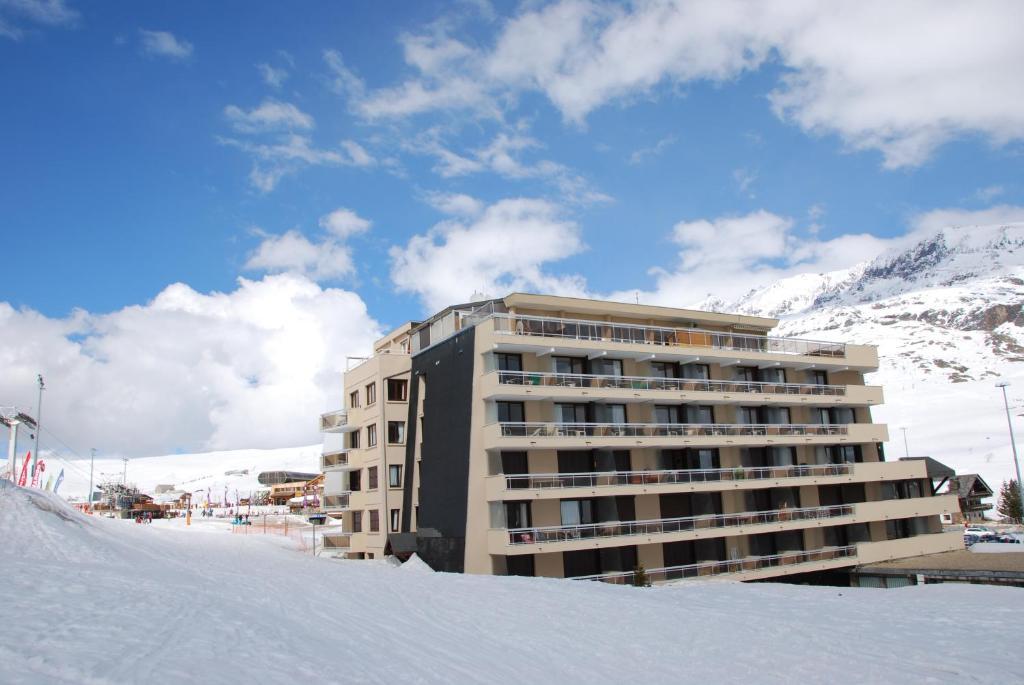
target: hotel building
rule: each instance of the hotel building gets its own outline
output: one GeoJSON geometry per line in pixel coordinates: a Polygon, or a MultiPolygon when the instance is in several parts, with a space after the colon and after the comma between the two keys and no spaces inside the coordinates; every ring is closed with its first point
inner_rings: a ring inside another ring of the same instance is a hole
{"type": "Polygon", "coordinates": [[[959,510],[956,495],[936,495],[923,462],[884,462],[885,425],[871,423],[871,408],[883,402],[881,387],[864,385],[864,374],[878,369],[874,346],[773,337],[774,319],[571,298],[515,293],[504,298],[449,307],[423,322],[410,322],[376,343],[374,353],[345,373],[346,408],[322,416],[325,512],[344,521],[340,531],[325,535],[325,551],[352,559],[415,551],[436,570],[486,574],[586,578],[629,583],[640,566],[654,583],[686,578],[727,575],[741,581],[843,569],[866,563],[962,548],[960,533],[943,533],[939,516],[959,510]]]}

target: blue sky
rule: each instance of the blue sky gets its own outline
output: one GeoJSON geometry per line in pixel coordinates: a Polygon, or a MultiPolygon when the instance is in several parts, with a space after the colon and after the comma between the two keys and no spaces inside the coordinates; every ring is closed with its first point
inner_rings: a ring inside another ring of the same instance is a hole
{"type": "MultiPolygon", "coordinates": [[[[1024,91],[1018,71],[1024,55],[1016,30],[1024,19],[1018,3],[784,3],[497,3],[154,3],[0,0],[0,215],[4,260],[0,284],[8,330],[49,342],[5,351],[16,363],[12,394],[60,349],[70,361],[48,372],[88,377],[87,388],[114,378],[176,375],[158,360],[122,362],[118,354],[170,339],[181,343],[162,357],[191,370],[204,359],[237,356],[215,326],[232,321],[239,349],[281,350],[309,316],[319,364],[287,371],[266,352],[252,363],[219,362],[227,386],[201,392],[186,447],[239,446],[227,419],[273,397],[313,394],[313,405],[337,396],[334,358],[362,352],[379,330],[480,292],[496,296],[515,289],[625,298],[686,306],[713,294],[727,300],[781,276],[848,267],[897,244],[939,209],[964,220],[1020,214],[1024,91]],[[280,327],[249,313],[270,311],[280,327]]],[[[143,451],[183,447],[169,437],[137,442],[143,451]]]]}

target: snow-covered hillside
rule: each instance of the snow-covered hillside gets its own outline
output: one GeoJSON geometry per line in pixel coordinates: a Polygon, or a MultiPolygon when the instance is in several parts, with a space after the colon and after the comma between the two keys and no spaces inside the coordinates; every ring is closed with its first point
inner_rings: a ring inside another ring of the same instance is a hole
{"type": "Polygon", "coordinates": [[[221,521],[185,526],[181,519],[146,525],[82,516],[49,494],[0,483],[0,568],[5,569],[0,630],[0,682],[7,684],[178,682],[185,681],[285,683],[519,683],[523,682],[654,683],[907,683],[1015,682],[1020,680],[1014,626],[1024,607],[1024,593],[1011,587],[934,585],[888,590],[701,582],[657,590],[553,579],[476,576],[424,572],[423,566],[394,568],[381,561],[334,561],[283,548],[284,537],[230,534],[221,521]]]}
{"type": "Polygon", "coordinates": [[[876,420],[889,423],[891,440],[887,450],[891,458],[905,455],[902,430],[905,426],[911,455],[931,455],[964,472],[979,472],[994,489],[1012,474],[1012,458],[1001,393],[994,385],[997,379],[1010,380],[1011,407],[1020,415],[1024,400],[1024,223],[949,228],[921,237],[909,246],[843,271],[794,276],[754,290],[733,303],[710,302],[714,309],[781,318],[778,335],[878,344],[881,369],[867,381],[885,386],[886,404],[874,411],[876,420]]]}

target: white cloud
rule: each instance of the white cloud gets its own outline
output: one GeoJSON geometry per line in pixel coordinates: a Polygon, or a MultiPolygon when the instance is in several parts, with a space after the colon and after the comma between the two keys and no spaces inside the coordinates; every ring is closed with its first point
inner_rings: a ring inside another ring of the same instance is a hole
{"type": "Polygon", "coordinates": [[[338,238],[344,239],[369,230],[372,222],[359,216],[352,210],[345,208],[339,208],[326,215],[319,220],[319,226],[338,238]]]}
{"type": "Polygon", "coordinates": [[[339,94],[345,95],[355,100],[362,98],[365,92],[365,86],[363,82],[345,63],[341,53],[336,50],[324,50],[323,58],[332,75],[330,82],[331,88],[339,94]]]}
{"type": "Polygon", "coordinates": [[[633,165],[637,165],[651,158],[659,156],[666,150],[677,142],[677,137],[674,135],[669,135],[657,141],[654,145],[648,147],[640,148],[632,152],[628,160],[629,164],[633,165]]]}
{"type": "Polygon", "coordinates": [[[974,194],[975,199],[987,203],[1004,194],[1006,189],[1001,185],[993,185],[982,188],[979,188],[974,194]]]}
{"type": "Polygon", "coordinates": [[[289,77],[289,72],[285,69],[272,66],[266,63],[261,63],[256,65],[261,76],[266,84],[274,88],[280,88],[289,77]]]}
{"type": "Polygon", "coordinates": [[[36,24],[53,27],[62,26],[66,27],[76,25],[80,13],[69,8],[63,0],[0,0],[0,36],[16,40],[20,39],[24,34],[24,29],[20,22],[25,21],[36,24]]]}
{"type": "Polygon", "coordinates": [[[0,345],[0,396],[27,409],[35,405],[34,374],[42,373],[47,383],[44,423],[81,454],[94,446],[107,453],[135,456],[214,449],[291,446],[317,442],[316,415],[339,406],[345,355],[365,354],[381,331],[356,293],[323,288],[298,275],[276,275],[257,280],[240,279],[237,288],[227,293],[199,293],[181,282],[167,287],[153,301],[105,314],[82,312],[58,320],[0,302],[0,326],[6,333],[0,345]]]}
{"type": "Polygon", "coordinates": [[[150,55],[164,57],[174,60],[180,61],[188,59],[193,53],[193,46],[189,42],[175,37],[172,33],[165,31],[155,31],[139,29],[142,52],[150,55]]]}
{"type": "Polygon", "coordinates": [[[921,213],[912,218],[911,223],[915,235],[931,233],[942,228],[1004,224],[1024,222],[1024,207],[1011,205],[999,205],[980,210],[971,210],[956,208],[949,208],[937,209],[921,213]]]}
{"type": "Polygon", "coordinates": [[[455,216],[470,217],[476,216],[483,211],[484,203],[477,199],[465,194],[434,192],[427,193],[425,199],[428,204],[444,214],[455,216]]]}
{"type": "Polygon", "coordinates": [[[227,106],[224,111],[225,116],[236,130],[249,133],[264,131],[284,129],[312,129],[315,125],[313,117],[303,112],[293,104],[270,99],[266,99],[256,108],[246,111],[234,105],[227,106]]]}
{"type": "MultiPolygon", "coordinates": [[[[696,304],[710,295],[725,300],[734,299],[754,288],[797,273],[817,273],[846,268],[875,256],[906,238],[885,239],[868,234],[846,234],[827,240],[800,237],[796,234],[794,220],[761,209],[742,216],[731,216],[680,222],[674,227],[670,239],[679,249],[677,264],[670,269],[657,267],[650,270],[656,281],[655,289],[642,293],[644,303],[684,306],[696,304]]],[[[633,301],[634,289],[611,294],[612,299],[633,301]]]]}
{"type": "Polygon", "coordinates": [[[249,177],[251,184],[262,192],[271,192],[282,178],[307,166],[334,166],[369,167],[376,163],[375,158],[356,142],[348,140],[342,141],[337,149],[323,149],[314,147],[310,138],[299,134],[286,134],[278,137],[275,142],[256,142],[231,138],[217,138],[221,144],[237,148],[251,155],[254,161],[249,177]]]}
{"type": "Polygon", "coordinates": [[[758,173],[747,169],[739,168],[733,171],[733,178],[737,185],[740,193],[750,198],[756,197],[750,190],[753,183],[757,181],[758,177],[758,173]]]}
{"type": "Polygon", "coordinates": [[[704,80],[722,84],[770,63],[780,66],[782,75],[768,97],[774,114],[814,135],[837,135],[850,150],[880,150],[886,168],[916,166],[927,160],[938,146],[961,136],[982,136],[996,146],[1024,139],[1024,80],[1019,77],[1019,65],[1024,63],[1024,41],[1019,40],[1019,27],[1024,24],[1024,4],[1013,0],[930,2],[924,0],[823,3],[804,1],[770,3],[739,0],[657,2],[626,5],[583,0],[564,0],[544,6],[524,2],[519,13],[504,23],[491,46],[476,47],[452,37],[435,24],[421,35],[403,35],[400,40],[411,75],[399,84],[374,90],[348,88],[352,109],[368,118],[403,117],[436,110],[462,110],[497,119],[518,104],[521,92],[542,92],[569,122],[582,125],[591,112],[612,102],[629,104],[639,98],[658,96],[704,80]]]}
{"type": "Polygon", "coordinates": [[[355,271],[350,250],[347,246],[328,239],[321,243],[314,243],[294,229],[280,235],[267,235],[246,262],[245,266],[246,270],[274,273],[290,272],[303,275],[315,281],[323,281],[334,280],[351,275],[355,271]]]}
{"type": "Polygon", "coordinates": [[[578,225],[562,217],[558,206],[543,200],[519,198],[502,200],[489,206],[476,218],[470,221],[445,221],[434,226],[427,233],[413,236],[404,247],[393,247],[390,252],[392,263],[391,278],[399,290],[418,294],[428,310],[435,310],[456,302],[467,301],[474,292],[503,293],[516,290],[528,290],[555,294],[578,295],[585,293],[585,283],[581,277],[572,275],[554,275],[545,271],[544,266],[578,253],[584,249],[578,225]]]}

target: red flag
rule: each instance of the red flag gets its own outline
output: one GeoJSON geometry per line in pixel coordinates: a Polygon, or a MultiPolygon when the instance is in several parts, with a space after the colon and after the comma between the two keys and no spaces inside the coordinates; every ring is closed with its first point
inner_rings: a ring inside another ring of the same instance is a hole
{"type": "Polygon", "coordinates": [[[25,487],[27,480],[28,469],[31,457],[31,452],[29,451],[26,455],[18,482],[18,486],[25,487]]]}
{"type": "Polygon", "coordinates": [[[39,488],[41,483],[41,476],[45,469],[45,461],[40,459],[37,463],[35,472],[32,478],[32,488],[39,488]]]}

